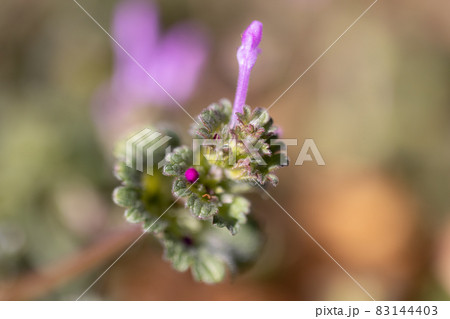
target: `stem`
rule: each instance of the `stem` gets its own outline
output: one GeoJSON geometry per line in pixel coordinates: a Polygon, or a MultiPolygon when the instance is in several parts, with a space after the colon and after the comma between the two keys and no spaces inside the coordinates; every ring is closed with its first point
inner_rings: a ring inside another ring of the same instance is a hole
{"type": "Polygon", "coordinates": [[[119,230],[115,230],[114,233],[108,234],[98,240],[85,249],[54,264],[38,270],[25,274],[18,278],[12,279],[8,281],[0,283],[0,300],[33,300],[38,299],[84,273],[90,271],[103,264],[108,260],[117,255],[139,236],[142,232],[142,228],[138,226],[134,226],[119,230]]]}

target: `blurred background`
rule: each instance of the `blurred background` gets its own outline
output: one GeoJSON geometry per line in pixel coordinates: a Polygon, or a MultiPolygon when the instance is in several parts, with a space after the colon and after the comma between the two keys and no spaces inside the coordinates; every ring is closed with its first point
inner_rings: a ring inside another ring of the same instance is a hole
{"type": "MultiPolygon", "coordinates": [[[[311,235],[378,300],[447,300],[450,295],[450,45],[450,2],[409,0],[380,1],[269,111],[283,130],[283,138],[298,138],[301,143],[288,149],[293,163],[305,138],[313,138],[326,162],[326,167],[307,162],[302,166],[290,166],[279,171],[280,185],[267,189],[311,235]]],[[[133,89],[140,85],[131,81],[126,60],[105,33],[71,0],[3,0],[0,5],[0,299],[27,300],[74,300],[139,236],[141,229],[125,223],[122,210],[112,203],[111,192],[118,183],[112,176],[113,145],[119,134],[143,119],[150,123],[168,122],[183,132],[188,129],[192,120],[163,93],[150,88],[133,89]],[[120,102],[133,100],[133,107],[120,102]]],[[[255,18],[264,24],[262,52],[253,70],[247,104],[267,107],[373,2],[344,0],[218,1],[196,0],[146,1],[151,7],[144,22],[127,14],[122,1],[78,1],[109,32],[119,37],[124,46],[140,43],[156,54],[142,56],[161,81],[193,116],[209,104],[224,97],[233,100],[237,73],[236,53],[242,31],[255,18]],[[128,24],[150,22],[149,29],[128,42],[128,24]]],[[[190,273],[177,273],[162,257],[160,245],[149,236],[144,237],[82,297],[87,300],[364,300],[368,297],[269,197],[254,195],[254,212],[266,235],[265,249],[255,265],[244,274],[213,286],[193,282],[190,273]]]]}

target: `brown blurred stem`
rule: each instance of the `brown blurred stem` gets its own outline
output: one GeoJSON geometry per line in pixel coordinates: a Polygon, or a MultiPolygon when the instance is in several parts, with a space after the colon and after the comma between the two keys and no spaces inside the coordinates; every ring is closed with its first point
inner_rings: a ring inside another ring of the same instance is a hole
{"type": "Polygon", "coordinates": [[[31,300],[39,298],[84,273],[103,264],[108,260],[115,257],[130,245],[133,241],[137,239],[142,232],[142,228],[138,226],[134,226],[118,230],[104,236],[86,248],[66,258],[40,270],[32,272],[6,282],[0,283],[0,300],[31,300]]]}

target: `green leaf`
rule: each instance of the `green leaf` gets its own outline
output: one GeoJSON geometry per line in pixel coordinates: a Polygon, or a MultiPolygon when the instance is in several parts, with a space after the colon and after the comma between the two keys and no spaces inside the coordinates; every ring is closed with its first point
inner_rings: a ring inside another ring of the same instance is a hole
{"type": "Polygon", "coordinates": [[[172,153],[168,154],[166,157],[166,164],[164,165],[163,174],[170,176],[179,176],[183,174],[191,165],[192,161],[192,151],[186,146],[182,146],[174,149],[172,153]]]}
{"type": "Polygon", "coordinates": [[[189,189],[192,184],[191,184],[183,177],[178,177],[174,180],[173,184],[172,191],[175,196],[180,197],[184,197],[188,196],[192,193],[189,189]]]}
{"type": "Polygon", "coordinates": [[[225,229],[211,228],[204,234],[203,241],[206,246],[205,248],[217,255],[223,257],[231,271],[232,272],[236,273],[243,270],[254,263],[258,257],[264,244],[264,237],[259,226],[253,218],[249,215],[246,224],[241,224],[239,232],[235,236],[231,236],[225,229]]]}
{"type": "Polygon", "coordinates": [[[223,98],[219,103],[214,103],[207,107],[198,117],[201,123],[193,126],[192,133],[193,137],[202,137],[208,139],[214,138],[214,134],[220,132],[224,127],[228,126],[231,118],[232,110],[232,106],[231,102],[223,98]]]}
{"type": "Polygon", "coordinates": [[[226,269],[224,261],[220,258],[208,252],[209,251],[202,250],[197,254],[191,267],[191,271],[195,280],[210,284],[221,282],[225,278],[226,269]]]}
{"type": "Polygon", "coordinates": [[[245,105],[243,108],[243,112],[241,113],[237,113],[237,116],[238,118],[244,125],[249,123],[251,119],[251,110],[249,106],[245,105]]]}
{"type": "Polygon", "coordinates": [[[192,214],[201,219],[205,219],[210,217],[214,215],[218,212],[218,208],[216,203],[212,202],[208,199],[205,199],[201,198],[196,194],[192,193],[188,198],[186,205],[190,210],[192,214]]]}
{"type": "Polygon", "coordinates": [[[144,221],[143,227],[146,232],[155,233],[160,233],[164,231],[168,226],[168,221],[162,218],[158,219],[158,218],[149,214],[149,215],[144,221]]]}
{"type": "Polygon", "coordinates": [[[139,223],[143,221],[149,216],[148,212],[145,211],[145,209],[136,207],[132,207],[125,210],[125,216],[128,222],[133,223],[139,223]]]}
{"type": "Polygon", "coordinates": [[[231,104],[228,103],[224,104],[220,103],[216,104],[216,103],[211,105],[205,110],[200,114],[199,118],[207,130],[208,129],[211,133],[220,128],[220,126],[229,121],[231,114],[230,109],[231,111],[231,104]]]}
{"type": "Polygon", "coordinates": [[[279,178],[274,174],[268,174],[267,173],[266,178],[273,186],[277,186],[277,185],[279,182],[279,178]]]}
{"type": "Polygon", "coordinates": [[[252,124],[255,126],[262,127],[266,125],[270,120],[271,118],[269,114],[266,109],[260,108],[255,108],[251,116],[250,124],[252,124]]]}
{"type": "Polygon", "coordinates": [[[239,231],[240,225],[246,223],[247,219],[246,214],[250,213],[250,202],[243,197],[237,195],[230,204],[224,204],[219,210],[218,214],[214,216],[213,220],[213,224],[219,227],[226,227],[234,236],[239,231]]]}
{"type": "Polygon", "coordinates": [[[164,254],[166,259],[168,259],[176,270],[182,272],[188,269],[192,262],[192,255],[190,250],[181,242],[173,240],[164,240],[163,243],[165,248],[165,252],[164,254]]]}
{"type": "Polygon", "coordinates": [[[137,189],[132,187],[126,186],[116,187],[113,193],[113,199],[116,204],[122,207],[128,208],[130,207],[137,206],[139,205],[140,197],[140,191],[137,189]]]}
{"type": "Polygon", "coordinates": [[[140,185],[141,177],[142,173],[138,171],[134,168],[127,166],[125,162],[121,161],[119,162],[118,162],[114,168],[114,174],[117,179],[123,182],[124,185],[137,187],[140,185]]]}

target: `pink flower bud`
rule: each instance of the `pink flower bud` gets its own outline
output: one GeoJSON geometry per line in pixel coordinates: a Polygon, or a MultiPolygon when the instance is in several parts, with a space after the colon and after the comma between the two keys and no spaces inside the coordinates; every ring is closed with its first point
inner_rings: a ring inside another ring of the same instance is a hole
{"type": "Polygon", "coordinates": [[[236,113],[242,113],[246,98],[250,76],[251,69],[252,69],[256,62],[257,57],[261,50],[258,46],[262,37],[262,23],[258,21],[253,21],[242,35],[242,43],[237,52],[237,58],[239,65],[239,75],[231,122],[231,126],[234,126],[237,119],[236,113]]]}
{"type": "Polygon", "coordinates": [[[199,178],[199,174],[197,170],[194,168],[190,168],[185,171],[185,177],[188,182],[193,183],[199,178]]]}

